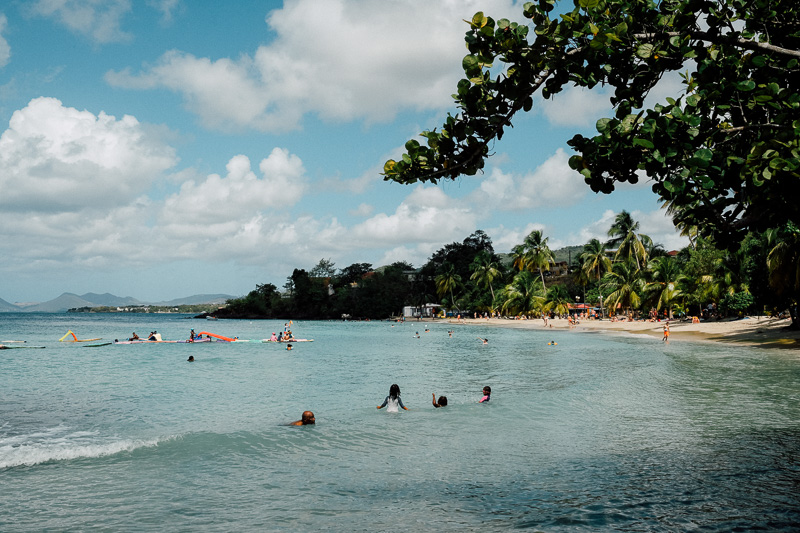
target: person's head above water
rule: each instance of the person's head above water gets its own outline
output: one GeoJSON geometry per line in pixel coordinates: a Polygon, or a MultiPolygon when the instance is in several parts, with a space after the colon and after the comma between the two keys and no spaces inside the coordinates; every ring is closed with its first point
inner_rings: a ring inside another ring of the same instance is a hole
{"type": "Polygon", "coordinates": [[[437,402],[440,407],[443,407],[447,405],[447,397],[442,395],[442,396],[439,397],[437,402]]]}
{"type": "Polygon", "coordinates": [[[391,384],[389,392],[389,396],[393,398],[397,398],[400,394],[400,389],[398,385],[396,384],[391,384]]]}
{"type": "Polygon", "coordinates": [[[485,386],[483,389],[483,391],[484,395],[488,396],[491,395],[491,387],[489,386],[485,386]]]}
{"type": "Polygon", "coordinates": [[[309,411],[304,411],[301,420],[296,421],[289,424],[294,426],[311,425],[315,424],[315,417],[313,412],[309,411]]]}

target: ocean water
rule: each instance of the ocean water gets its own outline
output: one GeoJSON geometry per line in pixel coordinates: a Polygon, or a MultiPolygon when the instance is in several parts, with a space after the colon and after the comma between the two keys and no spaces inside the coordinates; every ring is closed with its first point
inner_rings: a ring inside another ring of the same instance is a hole
{"type": "Polygon", "coordinates": [[[474,531],[526,529],[537,531],[787,531],[800,529],[800,361],[792,352],[674,341],[667,345],[652,337],[624,337],[576,331],[531,331],[445,324],[370,322],[294,322],[291,330],[314,343],[297,343],[291,352],[272,342],[88,346],[57,341],[70,328],[80,338],[119,339],[157,329],[165,339],[186,339],[191,328],[258,341],[283,328],[284,321],[202,321],[179,315],[0,314],[0,340],[22,340],[45,349],[0,350],[0,531],[474,531]],[[393,414],[375,409],[397,382],[409,411],[393,414]],[[316,414],[316,426],[286,427],[308,409],[316,414]],[[432,393],[447,395],[448,407],[433,409],[432,393]],[[491,402],[478,404],[484,384],[493,387],[491,402]]]}

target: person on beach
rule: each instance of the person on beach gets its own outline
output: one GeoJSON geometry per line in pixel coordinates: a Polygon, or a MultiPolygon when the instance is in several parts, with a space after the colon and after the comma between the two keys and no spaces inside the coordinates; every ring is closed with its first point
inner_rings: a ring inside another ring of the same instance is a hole
{"type": "Polygon", "coordinates": [[[433,397],[432,404],[435,408],[443,407],[447,406],[447,400],[446,396],[440,396],[438,400],[438,402],[436,398],[435,393],[431,393],[433,397]]]}
{"type": "Polygon", "coordinates": [[[663,329],[664,335],[662,341],[668,343],[669,341],[669,336],[670,332],[669,328],[669,324],[668,322],[664,324],[663,329]]]}
{"type": "Polygon", "coordinates": [[[483,393],[484,395],[478,403],[482,403],[490,401],[491,391],[491,387],[486,385],[483,389],[483,393]]]}
{"type": "Polygon", "coordinates": [[[390,387],[389,394],[381,405],[376,408],[380,410],[384,407],[387,407],[387,412],[399,412],[398,406],[407,411],[408,409],[404,406],[400,397],[400,387],[396,384],[392,384],[390,387]]]}
{"type": "Polygon", "coordinates": [[[315,417],[313,412],[309,411],[304,411],[300,420],[287,424],[291,426],[295,426],[314,425],[315,423],[315,417]]]}

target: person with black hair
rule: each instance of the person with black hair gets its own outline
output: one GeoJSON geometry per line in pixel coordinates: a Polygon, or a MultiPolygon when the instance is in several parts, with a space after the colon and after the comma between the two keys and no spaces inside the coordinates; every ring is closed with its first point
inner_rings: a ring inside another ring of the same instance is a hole
{"type": "Polygon", "coordinates": [[[390,386],[389,395],[385,399],[382,405],[376,407],[380,409],[387,406],[387,412],[399,412],[398,406],[405,410],[408,410],[403,404],[400,398],[400,388],[396,383],[390,386]]]}

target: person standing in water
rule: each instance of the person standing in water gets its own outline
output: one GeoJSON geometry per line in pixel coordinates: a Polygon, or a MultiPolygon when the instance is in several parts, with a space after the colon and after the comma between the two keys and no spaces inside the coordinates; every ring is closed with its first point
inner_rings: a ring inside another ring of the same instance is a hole
{"type": "Polygon", "coordinates": [[[408,409],[404,406],[400,397],[400,387],[396,384],[392,384],[389,391],[389,394],[381,405],[376,408],[380,410],[380,409],[387,406],[387,412],[399,412],[398,406],[407,411],[408,409]]]}

